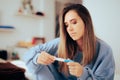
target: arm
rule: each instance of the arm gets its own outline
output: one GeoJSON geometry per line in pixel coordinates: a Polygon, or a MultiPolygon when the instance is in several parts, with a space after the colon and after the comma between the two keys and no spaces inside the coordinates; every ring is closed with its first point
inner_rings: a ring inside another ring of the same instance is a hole
{"type": "Polygon", "coordinates": [[[89,66],[85,66],[83,70],[83,74],[78,78],[76,79],[79,80],[114,80],[114,75],[115,65],[114,58],[113,57],[111,48],[107,46],[103,46],[101,45],[98,56],[95,63],[91,69],[89,66]]]}
{"type": "Polygon", "coordinates": [[[39,71],[42,67],[43,66],[45,66],[41,64],[37,64],[37,59],[39,55],[42,51],[44,51],[48,53],[50,53],[50,55],[55,55],[56,51],[57,51],[57,47],[59,42],[59,38],[56,39],[41,45],[36,46],[32,48],[25,54],[24,59],[28,68],[33,72],[39,71]]]}

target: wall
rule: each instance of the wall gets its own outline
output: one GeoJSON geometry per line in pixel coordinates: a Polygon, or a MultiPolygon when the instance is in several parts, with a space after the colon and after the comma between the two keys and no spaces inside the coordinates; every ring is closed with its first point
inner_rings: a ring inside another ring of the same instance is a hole
{"type": "Polygon", "coordinates": [[[119,17],[120,13],[120,0],[84,0],[83,3],[88,9],[90,12],[92,16],[93,22],[95,27],[95,31],[98,37],[99,37],[105,41],[111,46],[113,50],[113,54],[115,58],[116,64],[116,72],[119,73],[120,73],[120,70],[118,69],[120,66],[120,62],[119,64],[120,58],[119,59],[120,55],[120,33],[119,29],[120,31],[120,15],[119,17]]]}
{"type": "MultiPolygon", "coordinates": [[[[56,0],[41,0],[40,3],[35,3],[38,5],[35,5],[37,8],[45,13],[45,17],[40,19],[24,18],[19,16],[15,16],[15,14],[20,4],[20,0],[14,0],[10,1],[6,0],[0,0],[0,25],[11,25],[15,26],[15,30],[16,31],[4,33],[6,32],[0,32],[0,48],[2,48],[13,45],[19,41],[20,40],[28,40],[34,36],[39,36],[37,35],[44,36],[45,36],[47,40],[48,41],[54,38],[54,26],[55,22],[54,21],[55,17],[54,14],[55,6],[54,1],[56,0]]],[[[116,63],[116,72],[120,72],[120,70],[118,69],[120,66],[119,62],[120,50],[120,31],[119,33],[120,27],[120,18],[119,13],[120,15],[120,8],[119,10],[120,4],[120,0],[84,0],[83,3],[88,9],[90,11],[93,21],[96,35],[108,43],[112,48],[116,63]]]]}
{"type": "Polygon", "coordinates": [[[45,16],[38,19],[31,17],[20,16],[16,16],[17,11],[21,4],[20,5],[21,1],[20,3],[21,0],[14,0],[10,1],[6,0],[0,0],[0,25],[7,25],[14,26],[15,28],[15,30],[11,32],[0,32],[0,48],[6,48],[6,47],[15,45],[18,41],[22,40],[29,41],[33,38],[31,37],[38,36],[42,36],[46,38],[46,41],[48,41],[54,38],[54,32],[55,30],[54,31],[55,23],[55,6],[54,2],[56,1],[52,0],[33,0],[36,10],[37,10],[41,11],[45,13],[45,16]]]}

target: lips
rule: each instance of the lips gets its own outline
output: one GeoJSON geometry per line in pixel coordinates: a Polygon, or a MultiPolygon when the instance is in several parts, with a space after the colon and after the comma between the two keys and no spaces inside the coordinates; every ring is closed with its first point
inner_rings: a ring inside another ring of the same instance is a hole
{"type": "Polygon", "coordinates": [[[76,35],[76,33],[70,33],[71,37],[72,36],[76,35]]]}
{"type": "Polygon", "coordinates": [[[69,33],[72,34],[77,34],[75,32],[71,32],[73,33],[69,33]]]}

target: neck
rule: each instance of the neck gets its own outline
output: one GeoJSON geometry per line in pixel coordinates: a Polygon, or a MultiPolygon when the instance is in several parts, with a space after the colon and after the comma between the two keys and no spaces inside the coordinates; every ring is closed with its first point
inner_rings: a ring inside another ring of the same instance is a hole
{"type": "Polygon", "coordinates": [[[82,39],[80,39],[76,41],[80,51],[82,51],[82,43],[83,43],[82,39]]]}

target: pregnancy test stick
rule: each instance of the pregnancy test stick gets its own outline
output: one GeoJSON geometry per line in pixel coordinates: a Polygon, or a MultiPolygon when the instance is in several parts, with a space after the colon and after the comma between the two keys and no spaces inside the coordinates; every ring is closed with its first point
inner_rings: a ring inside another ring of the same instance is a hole
{"type": "Polygon", "coordinates": [[[68,59],[59,58],[55,57],[55,60],[63,62],[74,62],[72,60],[68,59]]]}

